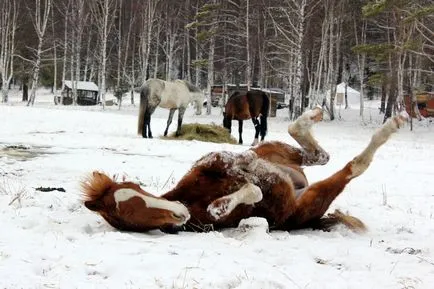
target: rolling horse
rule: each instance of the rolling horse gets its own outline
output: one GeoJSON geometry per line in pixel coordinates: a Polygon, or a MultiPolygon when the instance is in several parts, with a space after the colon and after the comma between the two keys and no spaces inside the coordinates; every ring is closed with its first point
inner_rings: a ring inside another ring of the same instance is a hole
{"type": "Polygon", "coordinates": [[[252,145],[256,145],[258,142],[259,133],[261,136],[261,141],[264,140],[267,130],[267,118],[269,113],[270,101],[266,93],[260,90],[251,90],[246,92],[241,92],[237,91],[232,94],[226,103],[225,108],[223,122],[224,127],[231,131],[231,126],[232,120],[238,120],[239,144],[243,143],[242,135],[243,127],[243,120],[252,119],[255,129],[255,137],[252,145]]]}
{"type": "Polygon", "coordinates": [[[145,83],[140,92],[140,104],[138,120],[138,134],[145,138],[153,138],[150,125],[151,116],[157,107],[158,106],[169,109],[170,110],[166,128],[163,135],[166,136],[176,110],[178,110],[178,124],[176,132],[176,136],[180,136],[181,127],[184,114],[187,107],[191,102],[194,102],[196,109],[196,115],[200,115],[202,112],[202,103],[204,98],[203,94],[199,88],[184,80],[166,81],[159,79],[148,79],[145,83]]]}
{"type": "Polygon", "coordinates": [[[212,152],[199,159],[172,190],[160,197],[156,197],[142,189],[139,185],[131,182],[117,182],[103,173],[94,172],[81,184],[85,197],[84,205],[90,210],[98,213],[111,225],[120,230],[143,232],[154,229],[170,232],[178,230],[203,231],[237,226],[242,219],[252,217],[262,217],[266,219],[271,229],[286,230],[305,228],[329,229],[338,224],[343,224],[355,231],[365,231],[365,225],[357,218],[337,212],[325,215],[330,205],[351,180],[361,175],[369,166],[373,159],[375,152],[403,125],[406,118],[400,115],[391,118],[375,132],[366,148],[343,167],[329,177],[310,185],[301,167],[317,165],[325,165],[329,159],[328,153],[320,146],[311,133],[311,126],[322,119],[322,109],[316,108],[303,114],[293,123],[289,125],[288,131],[301,147],[295,147],[279,141],[264,142],[242,153],[224,152],[212,152]]]}

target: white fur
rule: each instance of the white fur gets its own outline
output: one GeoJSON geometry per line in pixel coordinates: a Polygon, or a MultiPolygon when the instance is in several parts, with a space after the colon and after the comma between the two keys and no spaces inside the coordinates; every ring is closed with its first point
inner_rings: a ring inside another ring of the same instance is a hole
{"type": "Polygon", "coordinates": [[[114,197],[116,204],[118,210],[119,208],[119,203],[127,201],[134,197],[138,197],[142,199],[145,203],[147,208],[155,208],[167,210],[172,211],[175,215],[184,217],[184,223],[189,220],[190,216],[188,209],[182,204],[180,202],[170,201],[163,199],[147,196],[140,193],[132,189],[123,188],[118,190],[114,192],[114,197]]]}
{"type": "Polygon", "coordinates": [[[237,206],[241,204],[252,205],[256,203],[261,201],[263,197],[261,189],[257,186],[251,183],[247,183],[237,191],[229,195],[220,198],[220,200],[228,200],[219,206],[215,206],[212,204],[209,205],[207,209],[211,216],[217,220],[224,216],[229,215],[237,206]]]}
{"type": "Polygon", "coordinates": [[[183,107],[187,107],[189,103],[195,101],[197,106],[196,108],[198,113],[201,112],[203,98],[203,94],[198,92],[190,92],[183,80],[167,81],[156,79],[149,79],[145,84],[150,88],[151,94],[151,98],[153,94],[160,95],[161,99],[158,105],[163,108],[169,109],[183,107]],[[159,85],[154,85],[154,83],[161,83],[162,81],[164,84],[164,88],[161,92],[157,90],[161,90],[159,85]]]}

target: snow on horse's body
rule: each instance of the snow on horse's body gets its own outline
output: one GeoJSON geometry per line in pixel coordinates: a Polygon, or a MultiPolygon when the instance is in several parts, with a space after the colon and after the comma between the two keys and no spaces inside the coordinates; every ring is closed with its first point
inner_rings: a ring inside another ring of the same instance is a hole
{"type": "Polygon", "coordinates": [[[158,198],[142,190],[138,185],[127,182],[118,183],[103,174],[95,172],[83,186],[87,199],[84,203],[86,207],[101,214],[111,225],[119,229],[137,231],[145,231],[158,228],[168,230],[175,228],[197,231],[237,226],[241,219],[252,217],[264,217],[272,228],[287,230],[309,227],[327,228],[338,223],[343,223],[355,230],[364,230],[364,225],[358,219],[338,213],[323,217],[326,211],[334,200],[351,180],[364,172],[371,162],[375,152],[403,123],[404,117],[398,116],[389,120],[375,133],[366,149],[333,175],[319,182],[309,185],[301,166],[323,165],[328,162],[329,156],[318,144],[310,132],[311,126],[322,118],[322,110],[316,109],[302,115],[297,121],[289,126],[288,132],[301,145],[300,149],[281,142],[265,142],[243,153],[221,152],[214,152],[206,155],[196,162],[190,170],[171,191],[158,198]]]}
{"type": "Polygon", "coordinates": [[[167,81],[159,79],[148,79],[145,83],[140,92],[140,104],[138,122],[138,134],[142,135],[145,138],[152,138],[152,133],[150,127],[151,116],[157,107],[159,106],[170,110],[169,116],[164,134],[166,136],[173,117],[174,113],[178,108],[178,124],[176,134],[179,135],[182,123],[183,116],[188,105],[192,102],[194,102],[196,107],[196,114],[201,114],[202,108],[203,94],[200,89],[194,86],[188,82],[183,80],[167,81]]]}

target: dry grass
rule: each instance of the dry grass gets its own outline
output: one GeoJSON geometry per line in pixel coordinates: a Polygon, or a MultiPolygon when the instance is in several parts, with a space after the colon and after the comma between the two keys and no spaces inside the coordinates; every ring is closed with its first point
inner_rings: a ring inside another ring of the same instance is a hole
{"type": "Polygon", "coordinates": [[[162,137],[163,139],[176,140],[195,140],[207,142],[236,144],[237,140],[233,137],[230,134],[224,127],[214,124],[201,124],[196,123],[192,124],[188,124],[182,125],[181,130],[181,135],[178,137],[175,136],[175,132],[166,137],[162,137]]]}

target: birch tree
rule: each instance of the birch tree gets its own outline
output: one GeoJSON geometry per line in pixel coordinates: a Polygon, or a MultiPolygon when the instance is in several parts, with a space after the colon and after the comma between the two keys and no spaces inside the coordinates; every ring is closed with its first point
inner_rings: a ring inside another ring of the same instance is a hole
{"type": "Polygon", "coordinates": [[[35,53],[36,57],[34,64],[32,76],[32,83],[30,95],[27,105],[33,105],[35,101],[36,92],[39,82],[39,75],[41,63],[41,58],[43,51],[43,47],[47,25],[49,17],[52,7],[52,0],[35,0],[35,9],[34,14],[35,15],[31,14],[33,24],[38,40],[38,45],[35,53]]]}
{"type": "Polygon", "coordinates": [[[303,55],[302,46],[303,44],[305,23],[307,14],[307,0],[284,0],[281,6],[268,8],[268,13],[275,29],[277,38],[270,43],[272,49],[271,58],[280,61],[282,66],[274,67],[287,79],[294,79],[289,81],[292,87],[289,87],[288,90],[292,91],[290,105],[288,113],[290,119],[295,119],[303,112],[302,103],[302,94],[301,85],[303,77],[302,60],[303,55]]]}
{"type": "Polygon", "coordinates": [[[100,83],[99,90],[99,94],[103,108],[105,108],[106,78],[107,62],[108,57],[107,52],[107,45],[110,32],[113,25],[113,22],[116,4],[116,0],[92,0],[90,3],[92,17],[96,24],[99,36],[99,71],[98,71],[100,83]]]}
{"type": "MultiPolygon", "coordinates": [[[[366,53],[362,51],[361,53],[357,53],[356,55],[357,59],[358,70],[360,82],[360,112],[359,114],[363,121],[364,107],[364,89],[365,85],[364,80],[364,74],[366,58],[366,53]]],[[[366,36],[367,22],[363,19],[360,27],[360,33],[357,28],[356,20],[354,20],[354,34],[357,46],[361,45],[365,45],[366,41],[366,36]]]]}
{"type": "Polygon", "coordinates": [[[141,39],[140,45],[141,49],[141,63],[142,85],[146,82],[150,56],[152,36],[153,32],[155,18],[156,16],[157,6],[160,1],[158,0],[147,0],[144,8],[142,22],[141,26],[142,30],[140,39],[141,39]]]}
{"type": "Polygon", "coordinates": [[[17,20],[18,16],[17,11],[17,4],[15,0],[3,0],[0,4],[0,66],[1,86],[2,102],[8,102],[9,85],[13,75],[14,71],[14,57],[16,41],[15,37],[17,28],[17,20]]]}

